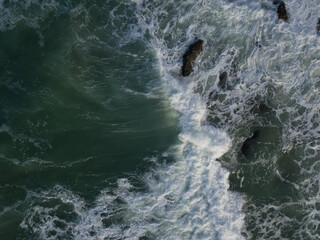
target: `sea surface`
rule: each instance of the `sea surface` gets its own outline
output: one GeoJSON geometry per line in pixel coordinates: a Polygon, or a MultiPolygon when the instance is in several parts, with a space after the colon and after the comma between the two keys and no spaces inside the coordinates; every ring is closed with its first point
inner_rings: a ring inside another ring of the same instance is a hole
{"type": "Polygon", "coordinates": [[[171,240],[207,240],[278,239],[297,240],[320,239],[320,39],[315,27],[320,13],[319,0],[287,0],[288,21],[278,20],[277,6],[270,0],[20,0],[0,0],[0,240],[38,239],[171,240]],[[192,75],[181,77],[182,56],[189,46],[198,39],[204,40],[203,51],[194,62],[192,75]]]}

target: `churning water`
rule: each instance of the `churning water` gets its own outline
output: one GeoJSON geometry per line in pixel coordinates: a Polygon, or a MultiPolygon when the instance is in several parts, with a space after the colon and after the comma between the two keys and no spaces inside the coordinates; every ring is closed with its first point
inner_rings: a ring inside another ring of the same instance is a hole
{"type": "Polygon", "coordinates": [[[0,0],[0,202],[0,239],[231,239],[320,239],[320,208],[319,187],[320,176],[319,147],[319,135],[320,40],[315,28],[320,14],[317,0],[287,0],[286,4],[289,17],[287,22],[277,19],[277,6],[268,0],[213,0],[209,1],[179,0],[67,1],[49,0],[9,1],[0,0]],[[181,77],[182,57],[188,46],[198,39],[204,40],[204,47],[194,64],[194,70],[189,77],[181,77]],[[255,133],[260,133],[249,140],[245,155],[241,152],[243,143],[255,133]]]}

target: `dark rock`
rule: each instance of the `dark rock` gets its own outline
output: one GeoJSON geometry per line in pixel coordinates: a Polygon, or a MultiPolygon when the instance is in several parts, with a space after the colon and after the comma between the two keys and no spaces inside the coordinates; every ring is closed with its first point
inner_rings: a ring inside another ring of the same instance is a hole
{"type": "Polygon", "coordinates": [[[283,19],[285,21],[289,20],[288,19],[287,11],[286,10],[286,6],[284,2],[281,2],[279,5],[277,10],[278,16],[279,19],[283,19]]]}
{"type": "Polygon", "coordinates": [[[270,108],[263,102],[262,101],[259,105],[259,107],[258,107],[260,112],[263,113],[264,113],[270,110],[270,108]]]}
{"type": "Polygon", "coordinates": [[[281,0],[273,0],[273,4],[276,5],[280,4],[281,2],[281,0]]]}
{"type": "Polygon", "coordinates": [[[316,29],[319,33],[320,29],[320,18],[319,18],[317,24],[316,29]]]}
{"type": "Polygon", "coordinates": [[[259,135],[259,131],[257,130],[255,130],[252,137],[246,139],[243,144],[241,150],[241,151],[244,156],[248,156],[250,154],[251,150],[251,146],[253,142],[257,139],[259,135]]]}
{"type": "Polygon", "coordinates": [[[258,130],[255,130],[252,137],[250,138],[253,139],[257,139],[259,137],[260,133],[258,130]]]}
{"type": "Polygon", "coordinates": [[[172,195],[168,194],[167,194],[163,197],[169,202],[174,202],[175,200],[175,199],[172,195]]]}
{"type": "Polygon", "coordinates": [[[227,80],[227,76],[228,76],[227,72],[222,72],[219,77],[219,81],[218,86],[221,88],[225,88],[226,86],[227,80]]]}
{"type": "Polygon", "coordinates": [[[183,60],[182,73],[183,76],[189,76],[193,70],[192,68],[192,64],[198,56],[202,51],[203,49],[203,40],[199,39],[194,43],[190,45],[188,49],[183,56],[183,60]]]}
{"type": "Polygon", "coordinates": [[[263,47],[262,46],[261,42],[260,41],[256,41],[255,45],[259,48],[263,47]]]}

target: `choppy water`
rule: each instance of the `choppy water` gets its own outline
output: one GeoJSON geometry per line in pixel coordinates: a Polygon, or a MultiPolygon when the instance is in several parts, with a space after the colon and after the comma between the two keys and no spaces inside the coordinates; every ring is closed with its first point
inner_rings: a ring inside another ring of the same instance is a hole
{"type": "Polygon", "coordinates": [[[286,0],[289,22],[277,21],[276,7],[271,1],[231,0],[192,1],[169,0],[77,1],[40,0],[21,1],[7,0],[0,3],[0,239],[246,239],[319,239],[320,204],[319,191],[319,131],[320,42],[315,27],[320,14],[317,0],[286,0]],[[183,54],[189,45],[199,38],[204,40],[204,50],[196,60],[193,73],[184,79],[180,74],[183,54]],[[240,152],[243,142],[258,130],[260,135],[252,141],[246,157],[240,152]],[[224,71],[227,75],[226,83],[219,82],[219,77],[224,71]]]}

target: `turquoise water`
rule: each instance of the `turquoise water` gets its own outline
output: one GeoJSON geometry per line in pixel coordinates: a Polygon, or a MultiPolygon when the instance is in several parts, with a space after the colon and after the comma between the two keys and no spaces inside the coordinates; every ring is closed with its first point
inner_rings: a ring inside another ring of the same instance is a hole
{"type": "Polygon", "coordinates": [[[116,1],[0,0],[0,239],[215,239],[222,240],[253,239],[319,239],[319,108],[320,58],[319,37],[315,28],[320,13],[317,0],[286,0],[289,17],[288,23],[277,19],[276,6],[268,0],[159,1],[130,0],[116,1]],[[204,40],[204,50],[194,63],[194,72],[184,79],[180,74],[183,54],[189,45],[199,38],[204,40]],[[260,134],[251,140],[246,154],[241,153],[242,145],[255,131],[260,134]],[[219,77],[224,71],[227,78],[225,85],[220,83],[219,77]]]}

